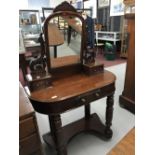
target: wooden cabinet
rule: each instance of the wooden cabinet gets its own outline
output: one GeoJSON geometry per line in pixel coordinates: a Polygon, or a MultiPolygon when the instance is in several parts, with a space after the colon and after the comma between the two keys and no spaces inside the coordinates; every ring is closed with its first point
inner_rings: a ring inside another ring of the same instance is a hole
{"type": "Polygon", "coordinates": [[[135,15],[133,14],[126,14],[125,17],[128,21],[128,25],[127,30],[129,34],[129,39],[128,56],[126,72],[125,80],[124,89],[121,96],[120,97],[120,105],[125,108],[134,113],[135,111],[135,15]]]}
{"type": "Polygon", "coordinates": [[[135,3],[135,0],[124,0],[124,4],[131,4],[135,3]]]}
{"type": "Polygon", "coordinates": [[[130,38],[128,30],[128,19],[125,17],[129,15],[130,16],[132,15],[130,14],[135,14],[135,4],[134,0],[124,0],[125,7],[124,8],[124,14],[122,22],[122,27],[121,31],[122,35],[121,40],[121,51],[120,56],[123,58],[127,58],[128,56],[129,40],[130,38]]]}
{"type": "Polygon", "coordinates": [[[37,154],[38,155],[42,155],[41,143],[40,139],[39,134],[37,123],[35,113],[28,98],[27,97],[23,88],[21,84],[19,86],[19,154],[22,155],[33,155],[37,154]]]}

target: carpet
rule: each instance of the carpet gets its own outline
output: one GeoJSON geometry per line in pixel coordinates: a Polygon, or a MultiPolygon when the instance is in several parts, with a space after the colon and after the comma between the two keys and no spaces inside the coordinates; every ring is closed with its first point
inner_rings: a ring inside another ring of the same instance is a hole
{"type": "MultiPolygon", "coordinates": [[[[110,67],[106,67],[106,69],[112,72],[116,75],[117,78],[116,83],[116,90],[114,100],[114,109],[112,125],[113,135],[112,139],[108,141],[104,141],[99,138],[94,136],[87,133],[82,133],[71,140],[67,147],[68,155],[88,155],[86,154],[93,155],[106,155],[123,137],[134,127],[135,123],[135,115],[124,109],[119,106],[119,96],[122,93],[124,85],[124,80],[126,67],[126,63],[110,67]]],[[[62,119],[62,122],[63,126],[65,125],[81,118],[84,116],[84,109],[85,108],[81,107],[74,110],[65,113],[61,115],[62,119]]],[[[92,113],[96,112],[99,116],[102,122],[105,123],[105,118],[106,98],[102,98],[104,99],[101,99],[91,103],[91,113],[92,113]]],[[[44,133],[49,132],[49,128],[48,117],[45,115],[41,115],[43,114],[36,113],[39,129],[41,137],[44,133]]],[[[46,155],[56,155],[55,151],[54,151],[43,142],[42,138],[41,138],[44,150],[45,154],[46,155]]]]}

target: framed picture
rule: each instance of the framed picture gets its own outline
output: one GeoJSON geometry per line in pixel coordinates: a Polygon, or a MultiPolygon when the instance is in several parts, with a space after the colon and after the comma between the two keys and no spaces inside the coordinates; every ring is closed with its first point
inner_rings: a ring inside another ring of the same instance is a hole
{"type": "Polygon", "coordinates": [[[119,16],[124,15],[124,5],[123,0],[111,0],[110,12],[110,16],[119,16]]]}
{"type": "Polygon", "coordinates": [[[109,0],[98,0],[98,8],[106,7],[109,6],[109,0]]]}

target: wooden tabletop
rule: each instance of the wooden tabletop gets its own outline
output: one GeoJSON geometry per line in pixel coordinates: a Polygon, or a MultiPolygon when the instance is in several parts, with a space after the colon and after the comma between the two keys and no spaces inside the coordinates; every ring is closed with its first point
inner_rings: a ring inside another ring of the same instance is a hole
{"type": "Polygon", "coordinates": [[[104,71],[104,73],[97,74],[95,75],[89,76],[83,73],[74,75],[66,78],[55,80],[51,86],[52,87],[47,87],[47,88],[32,92],[29,95],[30,98],[37,101],[43,102],[54,103],[60,101],[76,96],[80,95],[84,93],[92,91],[96,89],[101,88],[107,85],[114,83],[116,78],[114,74],[108,71],[104,71]]]}

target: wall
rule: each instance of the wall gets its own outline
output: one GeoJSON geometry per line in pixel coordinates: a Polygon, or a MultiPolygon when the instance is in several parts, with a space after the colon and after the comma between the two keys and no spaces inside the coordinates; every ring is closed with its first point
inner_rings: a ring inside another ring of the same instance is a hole
{"type": "Polygon", "coordinates": [[[119,31],[121,30],[120,26],[121,28],[121,20],[122,16],[115,16],[111,17],[110,14],[110,7],[105,7],[103,8],[99,8],[97,12],[98,17],[97,22],[98,23],[99,23],[105,26],[107,31],[119,31]]]}
{"type": "Polygon", "coordinates": [[[28,0],[19,0],[18,5],[20,10],[24,9],[28,9],[28,0]]]}
{"type": "MultiPolygon", "coordinates": [[[[55,7],[62,2],[66,0],[50,0],[50,5],[52,8],[55,7]]],[[[66,1],[67,1],[67,0],[66,1]]]]}

